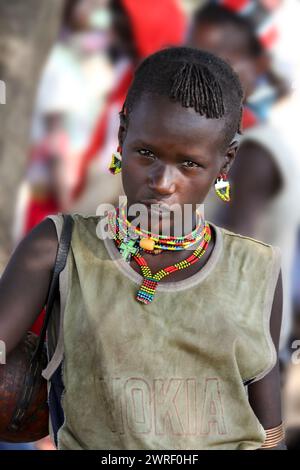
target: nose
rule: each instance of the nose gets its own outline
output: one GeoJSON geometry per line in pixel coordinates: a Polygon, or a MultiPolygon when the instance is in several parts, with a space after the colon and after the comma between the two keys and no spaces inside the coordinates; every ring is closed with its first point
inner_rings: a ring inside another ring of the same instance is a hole
{"type": "Polygon", "coordinates": [[[160,164],[156,166],[158,167],[152,169],[149,175],[149,187],[155,195],[160,196],[166,197],[172,195],[175,191],[176,187],[175,180],[175,169],[168,165],[160,164]]]}

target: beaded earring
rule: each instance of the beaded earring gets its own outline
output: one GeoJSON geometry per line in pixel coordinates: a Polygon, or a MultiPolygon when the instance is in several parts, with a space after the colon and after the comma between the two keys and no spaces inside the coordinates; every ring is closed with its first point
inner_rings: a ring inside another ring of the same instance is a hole
{"type": "Polygon", "coordinates": [[[122,162],[121,148],[122,147],[118,146],[117,151],[112,154],[112,159],[109,167],[109,171],[114,175],[115,175],[120,172],[121,172],[121,166],[122,166],[121,162],[122,162]]]}
{"type": "Polygon", "coordinates": [[[215,191],[216,193],[223,201],[228,202],[230,201],[230,184],[228,180],[227,182],[227,177],[226,173],[221,173],[217,178],[215,182],[215,191]]]}

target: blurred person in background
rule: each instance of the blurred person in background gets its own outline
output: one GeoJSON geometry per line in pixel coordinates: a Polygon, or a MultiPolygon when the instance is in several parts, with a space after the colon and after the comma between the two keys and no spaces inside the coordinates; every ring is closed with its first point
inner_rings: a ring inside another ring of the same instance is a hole
{"type": "MultiPolygon", "coordinates": [[[[96,120],[102,112],[107,96],[112,86],[114,74],[114,69],[106,53],[109,38],[110,18],[106,0],[67,0],[64,13],[62,30],[59,40],[50,57],[42,80],[37,107],[37,118],[39,118],[40,107],[45,102],[58,102],[59,107],[64,110],[66,130],[70,139],[70,151],[65,156],[65,207],[69,208],[72,201],[72,193],[77,182],[82,152],[86,147],[96,120]]],[[[39,133],[38,124],[41,119],[37,119],[33,129],[34,138],[39,133]]]]}
{"type": "MultiPolygon", "coordinates": [[[[196,12],[189,36],[190,44],[218,55],[229,62],[238,74],[243,85],[245,97],[243,120],[243,132],[238,161],[233,167],[230,176],[230,182],[232,189],[232,201],[228,204],[216,205],[215,198],[209,198],[205,208],[207,218],[235,232],[255,238],[280,247],[282,255],[284,298],[282,330],[280,342],[280,356],[282,361],[290,360],[287,351],[287,341],[291,330],[292,308],[292,270],[299,219],[298,201],[300,196],[299,179],[299,168],[294,154],[286,141],[281,138],[280,131],[272,126],[268,119],[268,114],[274,104],[280,99],[286,96],[288,89],[284,80],[272,70],[272,60],[269,49],[276,39],[276,29],[270,20],[272,11],[267,8],[267,2],[244,0],[236,1],[223,0],[209,3],[196,12]]],[[[269,8],[277,6],[282,2],[268,2],[269,8]]]]}
{"type": "Polygon", "coordinates": [[[16,208],[15,223],[13,229],[14,245],[48,214],[69,210],[70,196],[77,179],[80,156],[103,104],[112,79],[112,67],[104,52],[106,48],[109,22],[105,0],[66,0],[63,14],[61,31],[58,40],[48,58],[39,86],[32,126],[32,143],[24,181],[19,189],[16,208]]]}
{"type": "MultiPolygon", "coordinates": [[[[67,155],[69,148],[69,138],[67,134],[63,129],[63,114],[57,111],[49,110],[43,114],[44,133],[44,137],[32,147],[27,166],[26,179],[20,194],[19,203],[22,206],[18,206],[15,220],[19,227],[18,232],[15,228],[16,239],[22,239],[24,235],[28,233],[48,215],[52,213],[56,213],[64,209],[65,189],[65,173],[64,156],[67,155]]],[[[44,317],[44,308],[42,312],[30,330],[39,335],[44,317]]]]}
{"type": "Polygon", "coordinates": [[[82,156],[80,165],[78,182],[74,190],[72,210],[85,213],[95,213],[98,205],[103,202],[115,203],[120,195],[124,194],[120,175],[111,175],[108,169],[112,153],[118,148],[117,133],[119,122],[119,114],[132,79],[134,70],[138,63],[148,55],[166,46],[182,44],[186,30],[186,19],[176,0],[118,0],[112,0],[110,4],[111,22],[110,43],[108,49],[108,54],[114,64],[115,80],[105,106],[99,117],[86,149],[82,156]]]}
{"type": "Polygon", "coordinates": [[[32,147],[29,160],[26,177],[30,187],[31,196],[29,200],[28,208],[26,214],[26,220],[24,220],[24,232],[27,233],[45,217],[50,211],[58,212],[62,206],[62,194],[63,186],[61,166],[63,162],[63,157],[67,154],[69,146],[69,139],[67,134],[63,129],[63,115],[58,111],[50,111],[43,114],[44,133],[44,137],[32,147]]]}

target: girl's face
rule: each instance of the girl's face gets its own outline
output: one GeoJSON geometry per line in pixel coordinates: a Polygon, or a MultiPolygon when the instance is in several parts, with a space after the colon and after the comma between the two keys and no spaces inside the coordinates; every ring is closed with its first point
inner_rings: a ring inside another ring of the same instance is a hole
{"type": "Polygon", "coordinates": [[[151,200],[163,203],[169,206],[177,203],[183,211],[185,204],[192,204],[193,213],[198,204],[202,204],[206,196],[221,171],[227,172],[233,162],[237,148],[233,144],[224,152],[224,119],[208,119],[198,113],[192,108],[184,108],[180,103],[172,102],[168,97],[151,95],[144,95],[138,104],[137,102],[129,116],[129,124],[127,130],[121,122],[119,133],[119,142],[122,149],[122,181],[127,200],[128,207],[133,204],[151,200]]]}

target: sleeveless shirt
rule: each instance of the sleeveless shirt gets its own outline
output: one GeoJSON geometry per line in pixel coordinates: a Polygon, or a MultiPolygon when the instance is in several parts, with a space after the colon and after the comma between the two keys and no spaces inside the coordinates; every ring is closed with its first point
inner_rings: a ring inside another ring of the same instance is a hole
{"type": "MultiPolygon", "coordinates": [[[[60,298],[54,309],[48,330],[48,352],[50,361],[43,373],[51,390],[51,379],[61,365],[64,390],[61,400],[64,418],[57,435],[58,449],[145,449],[175,449],[179,450],[200,449],[258,449],[267,435],[248,402],[247,384],[263,378],[276,364],[276,351],[271,337],[269,323],[275,289],[280,269],[280,249],[262,242],[236,234],[210,223],[215,233],[215,246],[206,264],[195,274],[184,280],[159,284],[153,301],[147,305],[138,302],[135,297],[143,278],[120,255],[112,239],[102,239],[98,215],[85,216],[75,213],[72,239],[66,266],[60,275],[60,298]]],[[[55,224],[59,238],[62,227],[62,214],[48,216],[55,224]]],[[[54,435],[50,420],[50,432],[54,435]]]]}

